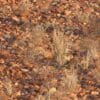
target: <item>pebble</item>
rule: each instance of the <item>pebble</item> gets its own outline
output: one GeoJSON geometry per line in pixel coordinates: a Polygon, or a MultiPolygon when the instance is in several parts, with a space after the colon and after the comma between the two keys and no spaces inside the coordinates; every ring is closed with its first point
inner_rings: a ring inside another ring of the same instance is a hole
{"type": "Polygon", "coordinates": [[[91,94],[95,96],[95,95],[99,95],[99,92],[97,91],[92,91],[91,94]]]}

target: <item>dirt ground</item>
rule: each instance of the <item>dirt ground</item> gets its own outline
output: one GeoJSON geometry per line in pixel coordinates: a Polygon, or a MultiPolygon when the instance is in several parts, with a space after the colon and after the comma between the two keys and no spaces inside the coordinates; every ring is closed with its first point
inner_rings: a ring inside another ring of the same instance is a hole
{"type": "Polygon", "coordinates": [[[100,100],[100,41],[100,12],[99,14],[100,8],[100,0],[0,0],[0,100],[100,100]]]}

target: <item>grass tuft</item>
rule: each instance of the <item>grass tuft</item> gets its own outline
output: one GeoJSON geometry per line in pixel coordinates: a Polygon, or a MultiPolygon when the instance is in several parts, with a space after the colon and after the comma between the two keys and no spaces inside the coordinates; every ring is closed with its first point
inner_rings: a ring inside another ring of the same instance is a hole
{"type": "Polygon", "coordinates": [[[60,66],[64,65],[65,61],[66,63],[65,55],[66,45],[65,47],[64,33],[58,30],[54,30],[53,35],[53,45],[56,58],[56,60],[59,64],[60,66]]]}

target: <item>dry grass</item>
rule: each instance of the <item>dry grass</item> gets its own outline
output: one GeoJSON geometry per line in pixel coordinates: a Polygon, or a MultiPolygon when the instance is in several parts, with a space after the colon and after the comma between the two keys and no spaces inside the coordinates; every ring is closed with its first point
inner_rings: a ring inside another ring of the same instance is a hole
{"type": "Polygon", "coordinates": [[[30,10],[31,4],[29,0],[21,0],[18,4],[18,6],[15,6],[15,3],[13,1],[11,7],[14,14],[16,15],[23,14],[21,15],[25,14],[23,15],[29,14],[30,10]]]}
{"type": "Polygon", "coordinates": [[[64,65],[65,61],[66,63],[65,56],[65,51],[66,49],[64,37],[64,33],[58,30],[55,30],[53,34],[53,41],[54,49],[53,49],[55,53],[56,59],[56,60],[59,64],[60,66],[64,65]]]}
{"type": "Polygon", "coordinates": [[[6,77],[3,81],[3,85],[2,83],[4,90],[4,92],[5,90],[7,95],[11,95],[13,93],[13,89],[11,80],[10,79],[6,77]]]}
{"type": "Polygon", "coordinates": [[[44,96],[40,95],[39,95],[34,99],[37,100],[46,100],[44,96]]]}
{"type": "Polygon", "coordinates": [[[56,88],[53,87],[50,89],[49,90],[44,96],[42,95],[38,95],[36,98],[36,100],[51,100],[51,96],[56,92],[56,88]]]}
{"type": "Polygon", "coordinates": [[[89,48],[90,53],[93,59],[95,59],[95,60],[99,58],[98,49],[98,42],[92,41],[90,41],[90,45],[88,46],[89,48]]]}
{"type": "Polygon", "coordinates": [[[85,67],[87,69],[88,68],[90,64],[94,62],[94,60],[98,60],[99,58],[99,45],[98,41],[94,40],[90,38],[86,39],[88,38],[86,38],[84,39],[82,45],[83,43],[83,48],[86,49],[87,53],[84,57],[83,60],[84,69],[85,67]]]}
{"type": "Polygon", "coordinates": [[[97,83],[98,81],[100,85],[100,50],[99,43],[98,42],[94,42],[94,46],[92,42],[91,46],[91,50],[90,48],[92,56],[91,59],[92,57],[95,61],[96,67],[94,71],[93,70],[94,77],[97,79],[97,83]]]}
{"type": "Polygon", "coordinates": [[[27,57],[30,58],[34,59],[35,56],[39,54],[43,53],[43,49],[42,48],[43,44],[43,40],[44,36],[43,30],[41,25],[36,25],[38,26],[32,26],[32,30],[30,33],[29,31],[31,39],[30,39],[29,43],[30,41],[30,48],[28,48],[27,57]],[[38,49],[37,50],[37,48],[38,48],[38,49]]]}
{"type": "Polygon", "coordinates": [[[43,29],[42,25],[36,25],[38,26],[33,26],[33,29],[31,34],[32,34],[33,41],[35,46],[38,45],[39,46],[42,42],[42,40],[44,36],[43,29]]]}
{"type": "Polygon", "coordinates": [[[96,68],[93,72],[94,77],[96,78],[98,83],[100,84],[100,61],[99,64],[97,68],[97,70],[96,68]]]}
{"type": "Polygon", "coordinates": [[[71,91],[69,92],[74,91],[78,84],[78,78],[77,73],[75,69],[70,69],[72,70],[65,70],[65,74],[67,75],[63,78],[63,80],[65,84],[65,86],[68,92],[71,91]]]}
{"type": "Polygon", "coordinates": [[[94,67],[96,65],[95,69],[92,71],[94,76],[100,84],[100,48],[99,43],[100,41],[97,37],[96,40],[93,36],[93,40],[90,36],[90,38],[84,40],[84,42],[83,42],[87,49],[87,55],[85,56],[84,63],[84,68],[86,69],[90,66],[88,65],[94,64],[94,67]]]}

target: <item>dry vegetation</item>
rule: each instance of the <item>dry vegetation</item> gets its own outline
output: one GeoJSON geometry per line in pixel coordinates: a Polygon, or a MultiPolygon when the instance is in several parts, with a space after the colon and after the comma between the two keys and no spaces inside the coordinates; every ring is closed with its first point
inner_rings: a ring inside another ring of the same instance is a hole
{"type": "Polygon", "coordinates": [[[77,89],[78,83],[78,78],[77,73],[75,69],[70,69],[72,70],[65,70],[65,76],[63,80],[65,84],[66,89],[68,92],[73,91],[75,91],[76,87],[77,89]]]}
{"type": "Polygon", "coordinates": [[[53,34],[53,41],[54,49],[53,49],[55,53],[56,59],[56,60],[59,64],[60,66],[64,65],[64,64],[66,61],[65,56],[66,46],[64,38],[64,33],[60,32],[59,30],[55,30],[53,34]]]}
{"type": "Polygon", "coordinates": [[[100,45],[100,23],[99,10],[98,12],[99,6],[99,0],[95,1],[96,0],[91,0],[91,2],[87,0],[45,0],[0,0],[0,100],[99,100],[100,96],[100,48],[99,43],[100,45]]]}

